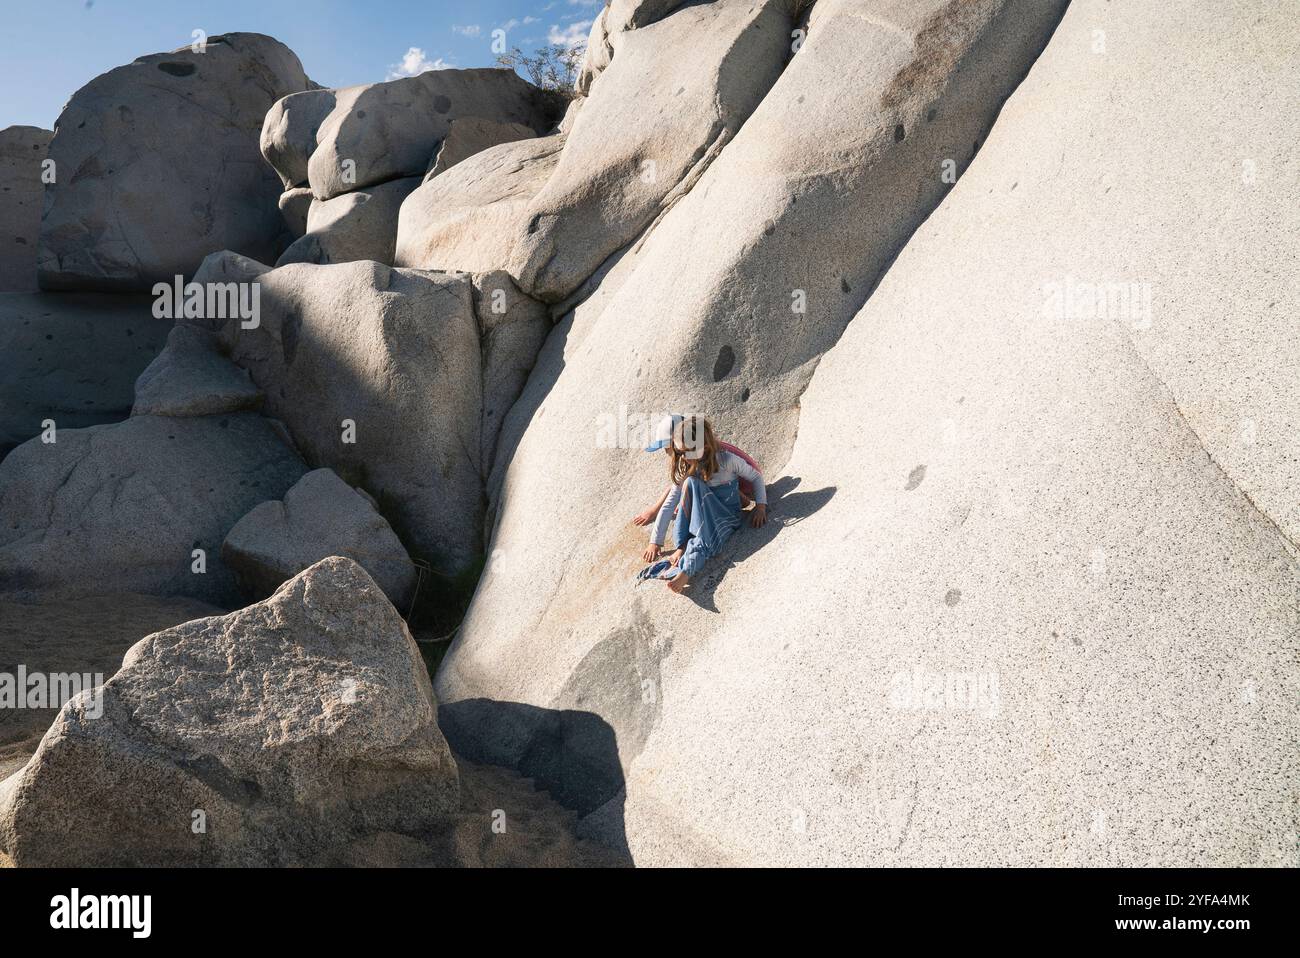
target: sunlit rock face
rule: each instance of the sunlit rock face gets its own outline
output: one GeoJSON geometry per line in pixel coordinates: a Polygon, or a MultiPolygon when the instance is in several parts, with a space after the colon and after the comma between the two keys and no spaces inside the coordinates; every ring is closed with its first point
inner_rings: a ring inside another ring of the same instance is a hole
{"type": "Polygon", "coordinates": [[[1292,731],[1297,642],[1295,615],[1294,447],[1296,342],[1285,319],[1297,287],[1258,260],[1294,261],[1294,209],[1276,202],[1297,171],[1276,118],[1295,83],[1295,25],[1276,14],[1261,31],[1257,5],[1228,4],[1222,22],[1177,9],[1074,2],[1059,27],[1040,4],[911,4],[817,3],[804,46],[736,139],[648,238],[614,268],[618,290],[579,309],[548,345],[506,435],[520,435],[502,476],[500,515],[483,584],[435,683],[453,740],[498,750],[499,761],[553,750],[558,771],[602,757],[622,770],[581,793],[604,801],[586,825],[627,845],[638,864],[1279,864],[1290,860],[1292,731]],[[562,436],[580,434],[621,402],[633,409],[702,411],[759,458],[775,491],[768,529],[742,529],[685,599],[632,585],[644,534],[627,523],[663,486],[662,465],[634,449],[597,450],[597,466],[576,477],[563,471],[562,436]],[[564,737],[564,728],[518,718],[525,707],[598,716],[615,730],[603,743],[564,737]],[[1203,163],[1205,111],[1256,164],[1255,180],[1243,179],[1240,150],[1203,163]],[[1262,64],[1270,93],[1239,79],[1243,63],[1262,64]],[[945,197],[939,174],[951,158],[960,177],[945,197]],[[922,191],[936,203],[881,208],[922,191]],[[1148,135],[1133,137],[1133,117],[1153,115],[1148,135]],[[527,502],[560,503],[539,517],[527,502]],[[879,133],[853,141],[845,126],[879,133]],[[801,288],[808,311],[789,308],[801,288]]]}
{"type": "Polygon", "coordinates": [[[489,148],[422,186],[404,201],[398,232],[397,263],[402,266],[480,271],[506,269],[526,294],[547,302],[559,302],[579,288],[609,256],[638,237],[651,222],[686,193],[758,106],[790,56],[791,17],[784,0],[764,0],[752,4],[710,3],[688,5],[670,16],[620,35],[616,54],[591,87],[572,124],[548,143],[524,142],[489,148]]]}
{"type": "Polygon", "coordinates": [[[280,189],[276,174],[260,157],[259,138],[266,111],[281,97],[307,89],[309,82],[295,54],[277,40],[258,34],[233,32],[167,53],[149,55],[100,76],[75,93],[59,117],[48,157],[55,162],[55,178],[46,184],[37,263],[40,286],[45,289],[143,291],[178,274],[192,275],[206,255],[226,248],[270,263],[289,239],[275,202],[280,189]]]}

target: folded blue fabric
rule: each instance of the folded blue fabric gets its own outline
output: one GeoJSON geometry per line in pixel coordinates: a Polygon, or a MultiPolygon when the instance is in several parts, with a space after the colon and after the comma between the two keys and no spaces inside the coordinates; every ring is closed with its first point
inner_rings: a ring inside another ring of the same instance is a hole
{"type": "Polygon", "coordinates": [[[666,580],[674,578],[680,573],[680,569],[671,565],[670,559],[661,559],[639,571],[637,578],[639,580],[662,579],[666,580]]]}

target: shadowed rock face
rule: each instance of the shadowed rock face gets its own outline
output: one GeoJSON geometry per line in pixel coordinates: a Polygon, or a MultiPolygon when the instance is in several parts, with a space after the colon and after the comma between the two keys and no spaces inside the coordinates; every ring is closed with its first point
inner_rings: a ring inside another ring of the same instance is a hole
{"type": "MultiPolygon", "coordinates": [[[[284,423],[310,465],[331,468],[347,482],[368,490],[419,556],[449,568],[462,568],[481,550],[482,478],[479,451],[481,356],[469,277],[391,269],[371,261],[327,266],[295,264],[259,274],[261,323],[249,330],[233,319],[217,330],[223,348],[266,394],[264,410],[284,423]]],[[[205,281],[238,266],[234,260],[213,257],[198,276],[205,281]]]]}
{"type": "Polygon", "coordinates": [[[407,177],[346,193],[325,201],[311,200],[305,223],[305,233],[282,254],[276,265],[280,266],[292,263],[330,264],[366,260],[391,265],[393,261],[399,210],[402,202],[421,182],[421,177],[407,177]]]}
{"type": "Polygon", "coordinates": [[[320,128],[337,104],[337,90],[319,89],[293,93],[277,101],[266,113],[260,135],[260,149],[265,159],[280,176],[286,190],[298,187],[308,187],[308,164],[317,144],[320,128]]]}
{"type": "Polygon", "coordinates": [[[184,865],[255,866],[307,864],[328,850],[380,833],[422,834],[456,811],[459,787],[456,765],[436,723],[436,706],[420,654],[402,620],[370,577],[351,559],[325,559],[292,579],[266,601],[226,616],[200,619],[148,636],[127,652],[122,668],[101,690],[67,703],[29,764],[0,786],[0,846],[20,866],[184,865]],[[205,829],[194,830],[195,810],[201,810],[205,829]]]}
{"type": "Polygon", "coordinates": [[[307,470],[270,424],[258,415],[246,412],[190,418],[139,415],[120,423],[80,429],[59,428],[49,444],[36,437],[13,450],[0,464],[0,592],[56,590],[131,591],[160,595],[184,595],[219,604],[239,601],[234,579],[218,558],[221,542],[232,525],[259,501],[280,497],[307,470]],[[198,570],[193,550],[203,550],[203,571],[198,570]]]}
{"type": "Polygon", "coordinates": [[[216,329],[221,348],[265,392],[264,410],[283,422],[311,466],[331,468],[348,483],[368,491],[414,554],[444,572],[457,573],[470,566],[482,551],[484,489],[502,416],[516,398],[550,323],[539,305],[520,294],[504,273],[479,276],[393,269],[370,261],[324,266],[295,264],[272,270],[229,254],[211,256],[196,278],[199,282],[257,281],[260,291],[260,323],[248,330],[237,319],[216,329]]]}
{"type": "Polygon", "coordinates": [[[261,35],[239,33],[209,38],[203,53],[188,48],[147,56],[100,76],[74,94],[58,120],[49,155],[56,165],[56,179],[46,187],[37,264],[41,288],[116,291],[149,290],[154,283],[193,273],[206,254],[226,248],[270,262],[284,245],[284,229],[275,203],[280,183],[259,155],[259,135],[266,112],[282,96],[307,89],[308,81],[296,56],[276,40],[261,35]]]}
{"type": "Polygon", "coordinates": [[[531,139],[537,135],[533,129],[520,123],[494,121],[479,117],[464,117],[453,120],[449,125],[447,134],[438,147],[428,171],[424,178],[425,182],[443,173],[460,162],[490,147],[523,139],[531,139]]]}
{"type": "Polygon", "coordinates": [[[36,290],[36,254],[39,225],[43,202],[42,163],[45,159],[52,132],[29,126],[11,126],[0,131],[0,292],[36,290]]]}
{"type": "Polygon", "coordinates": [[[133,383],[165,344],[172,322],[154,318],[147,297],[67,293],[0,293],[0,456],[41,432],[45,421],[52,418],[60,428],[78,428],[126,419],[132,409],[133,383]]]}
{"type": "Polygon", "coordinates": [[[192,326],[181,325],[171,328],[166,346],[137,379],[132,415],[152,415],[182,418],[220,414],[259,409],[264,397],[247,373],[220,355],[213,334],[192,326]]]}
{"type": "Polygon", "coordinates": [[[222,545],[222,558],[255,597],[262,598],[274,592],[282,583],[325,557],[342,556],[355,560],[375,581],[398,610],[409,610],[417,581],[416,568],[387,522],[376,512],[373,504],[327,469],[318,469],[307,474],[287,492],[283,500],[262,502],[234,525],[222,545]]]}
{"type": "MultiPolygon", "coordinates": [[[[659,714],[645,743],[624,753],[626,838],[637,863],[1293,865],[1293,827],[1297,556],[1291,510],[1295,455],[1296,384],[1295,285],[1264,264],[1297,259],[1295,209],[1276,202],[1298,180],[1289,142],[1273,122],[1296,83],[1296,25],[1251,3],[1227,3],[1212,24],[1194,12],[1076,0],[952,192],[913,235],[803,392],[792,455],[758,456],[810,492],[836,487],[815,509],[789,509],[790,491],[773,497],[773,530],[741,530],[690,601],[629,592],[636,538],[609,526],[590,535],[606,551],[567,568],[543,600],[520,607],[515,562],[543,568],[535,543],[549,539],[534,523],[525,561],[510,511],[546,491],[534,470],[550,454],[527,433],[504,477],[497,557],[437,681],[444,710],[476,698],[556,704],[580,661],[632,612],[673,642],[657,659],[659,714]],[[1204,163],[1205,115],[1272,179],[1243,181],[1239,154],[1204,163]],[[1246,62],[1268,76],[1267,90],[1239,78],[1246,62]],[[1133,117],[1149,115],[1160,104],[1147,136],[1133,137],[1133,117]],[[1253,421],[1255,445],[1241,443],[1242,420],[1253,421]]],[[[591,351],[617,370],[599,324],[579,313],[568,336],[566,366],[527,429],[540,437],[574,400],[562,383],[591,351]]],[[[760,441],[775,417],[757,383],[746,407],[718,418],[760,441]]],[[[773,346],[742,327],[734,370],[770,362],[773,346]]],[[[623,738],[638,716],[612,703],[594,708],[623,738]]],[[[818,20],[836,7],[818,3],[806,45],[786,76],[816,47],[818,20]]],[[[716,361],[714,348],[682,353],[705,371],[716,361]]],[[[705,411],[728,408],[702,388],[705,411]]],[[[636,394],[613,376],[611,395],[636,394]]],[[[666,218],[641,253],[669,232],[666,218]]]]}

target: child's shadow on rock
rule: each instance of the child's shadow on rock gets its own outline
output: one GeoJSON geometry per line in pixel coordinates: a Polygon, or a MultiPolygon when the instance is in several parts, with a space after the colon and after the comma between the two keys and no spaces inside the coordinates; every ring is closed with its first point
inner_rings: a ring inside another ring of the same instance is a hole
{"type": "Polygon", "coordinates": [[[683,593],[702,609],[721,614],[714,601],[716,589],[731,569],[767,545],[778,536],[783,528],[801,521],[821,509],[836,493],[837,487],[829,486],[814,491],[794,493],[802,480],[798,477],[783,477],[767,487],[768,497],[768,520],[761,529],[753,529],[748,512],[742,514],[742,525],[733,535],[721,551],[683,593]]]}

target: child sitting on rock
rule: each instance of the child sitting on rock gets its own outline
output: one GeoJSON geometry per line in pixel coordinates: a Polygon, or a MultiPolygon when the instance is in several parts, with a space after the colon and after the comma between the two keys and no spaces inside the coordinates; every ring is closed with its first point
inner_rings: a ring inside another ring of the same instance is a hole
{"type": "Polygon", "coordinates": [[[673,416],[666,417],[658,426],[648,452],[664,449],[669,458],[671,483],[657,504],[634,518],[634,525],[643,526],[654,520],[650,543],[642,555],[645,562],[656,563],[642,572],[641,577],[667,578],[670,590],[680,593],[708,559],[715,555],[741,523],[741,509],[752,500],[751,525],[758,529],[766,523],[766,492],[763,478],[754,461],[737,447],[718,441],[709,422],[701,417],[673,416]],[[656,562],[671,524],[674,550],[667,558],[666,565],[656,562]]]}

